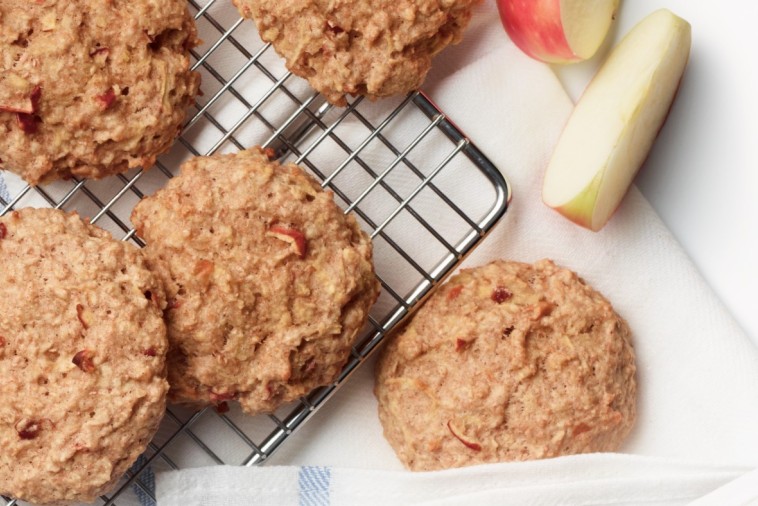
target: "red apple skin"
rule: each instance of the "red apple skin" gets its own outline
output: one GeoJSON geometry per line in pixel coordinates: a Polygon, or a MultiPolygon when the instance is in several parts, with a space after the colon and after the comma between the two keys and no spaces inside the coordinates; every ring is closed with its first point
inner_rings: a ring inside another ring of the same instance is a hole
{"type": "Polygon", "coordinates": [[[4,104],[0,104],[0,111],[5,112],[13,113],[32,114],[33,112],[33,106],[31,106],[31,102],[29,102],[30,106],[28,107],[17,107],[9,105],[4,104]]]}
{"type": "Polygon", "coordinates": [[[573,53],[565,36],[561,21],[560,0],[497,0],[498,8],[503,26],[513,42],[525,53],[535,59],[549,63],[567,63],[579,61],[579,57],[573,53]]]}
{"type": "Polygon", "coordinates": [[[115,93],[113,89],[109,88],[107,91],[102,94],[96,96],[95,98],[98,100],[100,108],[104,111],[110,109],[114,103],[116,99],[115,93]]]}
{"type": "Polygon", "coordinates": [[[306,256],[308,247],[307,246],[307,240],[304,234],[298,230],[279,225],[274,225],[269,228],[269,233],[292,244],[294,250],[298,257],[303,258],[306,256]]]}
{"type": "Polygon", "coordinates": [[[18,113],[16,115],[17,122],[19,127],[25,134],[30,135],[35,134],[38,130],[36,118],[32,114],[18,113]]]}
{"type": "Polygon", "coordinates": [[[0,103],[0,111],[14,113],[32,115],[39,111],[39,102],[42,92],[41,88],[38,84],[32,90],[30,94],[27,98],[28,102],[26,107],[18,107],[8,104],[0,103]]]}
{"type": "Polygon", "coordinates": [[[36,85],[32,90],[30,95],[30,99],[32,106],[32,113],[35,113],[39,111],[39,101],[42,94],[42,90],[40,86],[36,85]]]}

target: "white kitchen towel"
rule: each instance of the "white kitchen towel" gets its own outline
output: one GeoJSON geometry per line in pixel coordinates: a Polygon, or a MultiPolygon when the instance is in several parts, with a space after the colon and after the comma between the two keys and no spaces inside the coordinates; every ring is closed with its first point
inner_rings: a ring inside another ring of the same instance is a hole
{"type": "MultiPolygon", "coordinates": [[[[590,454],[521,463],[507,463],[432,472],[416,473],[306,466],[269,467],[254,469],[241,467],[227,468],[198,468],[178,473],[158,474],[158,490],[173,490],[170,496],[160,496],[160,506],[355,506],[417,505],[434,506],[467,504],[479,506],[517,505],[522,506],[685,505],[694,500],[706,501],[709,494],[745,471],[741,468],[705,466],[654,458],[612,454],[590,454]]],[[[712,495],[723,502],[698,502],[700,506],[748,504],[734,502],[719,490],[712,495]]]]}

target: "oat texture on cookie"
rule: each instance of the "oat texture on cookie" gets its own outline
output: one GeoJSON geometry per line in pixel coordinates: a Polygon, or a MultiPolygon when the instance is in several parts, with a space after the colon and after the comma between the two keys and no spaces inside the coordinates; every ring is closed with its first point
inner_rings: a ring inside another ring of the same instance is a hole
{"type": "Polygon", "coordinates": [[[163,189],[138,204],[131,217],[139,235],[144,238],[150,262],[167,287],[168,302],[167,319],[170,348],[168,360],[171,401],[224,406],[225,401],[236,400],[247,413],[269,412],[317,387],[334,381],[348,358],[353,342],[365,323],[370,308],[378,296],[379,287],[373,271],[371,241],[352,216],[346,216],[329,193],[299,167],[270,161],[262,149],[256,148],[234,154],[193,158],[182,166],[180,173],[163,189]]]}
{"type": "Polygon", "coordinates": [[[605,298],[572,272],[546,259],[535,264],[500,261],[462,271],[439,289],[404,328],[391,338],[378,361],[375,390],[385,436],[405,466],[413,470],[433,470],[492,462],[537,459],[569,454],[617,450],[632,428],[636,412],[635,359],[628,326],[605,298]]]}
{"type": "Polygon", "coordinates": [[[38,504],[89,502],[109,491],[149,443],[164,413],[167,390],[165,358],[168,343],[162,314],[166,299],[160,281],[147,268],[141,251],[71,214],[56,210],[28,208],[0,217],[0,411],[0,493],[38,504]]]}
{"type": "Polygon", "coordinates": [[[358,0],[344,1],[308,0],[281,1],[273,0],[232,0],[242,15],[255,21],[262,40],[273,44],[274,48],[286,61],[287,68],[297,75],[306,79],[333,104],[346,105],[346,95],[364,95],[372,99],[405,93],[417,89],[423,82],[431,66],[432,58],[447,46],[460,41],[472,15],[472,8],[479,0],[452,0],[448,1],[428,0],[358,0]]]}
{"type": "Polygon", "coordinates": [[[0,167],[15,173],[34,185],[61,178],[80,177],[100,178],[136,167],[150,168],[158,155],[168,150],[178,133],[199,86],[199,74],[190,71],[189,50],[198,43],[194,21],[184,0],[36,0],[3,0],[0,4],[0,167]]]}

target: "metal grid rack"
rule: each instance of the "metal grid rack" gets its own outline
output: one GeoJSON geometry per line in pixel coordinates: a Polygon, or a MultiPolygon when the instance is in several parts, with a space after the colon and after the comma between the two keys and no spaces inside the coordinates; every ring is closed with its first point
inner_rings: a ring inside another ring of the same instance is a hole
{"type": "MultiPolygon", "coordinates": [[[[110,495],[101,497],[101,504],[153,504],[152,471],[217,464],[255,465],[266,461],[290,434],[315,412],[375,349],[387,333],[407,316],[457,266],[506,212],[511,190],[499,171],[422,92],[374,103],[359,98],[350,101],[346,108],[333,108],[301,80],[289,73],[271,47],[260,42],[252,22],[241,19],[232,5],[224,0],[189,1],[204,43],[193,51],[194,66],[203,76],[203,93],[177,144],[149,172],[135,171],[98,181],[72,180],[35,188],[20,184],[12,175],[4,175],[13,195],[0,193],[0,216],[24,206],[47,206],[77,211],[121,239],[143,246],[128,220],[132,207],[143,197],[162,187],[188,157],[219,152],[233,152],[255,144],[273,148],[282,160],[298,162],[321,180],[347,212],[353,212],[374,242],[376,270],[383,290],[342,374],[333,384],[318,390],[270,415],[250,417],[235,409],[222,415],[211,407],[197,412],[171,406],[153,442],[110,495]]],[[[3,497],[6,506],[17,502],[3,497]]]]}

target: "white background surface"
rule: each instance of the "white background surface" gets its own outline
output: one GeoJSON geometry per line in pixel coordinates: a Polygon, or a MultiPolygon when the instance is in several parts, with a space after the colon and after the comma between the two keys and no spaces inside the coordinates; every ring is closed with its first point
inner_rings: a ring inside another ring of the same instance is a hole
{"type": "Polygon", "coordinates": [[[755,51],[758,46],[758,31],[754,25],[758,15],[758,2],[751,0],[724,0],[717,2],[701,0],[622,0],[614,30],[601,53],[589,62],[555,69],[573,99],[578,97],[611,44],[619,41],[629,29],[646,15],[663,6],[691,22],[693,42],[689,65],[675,104],[649,158],[636,179],[637,184],[724,303],[754,343],[758,344],[758,190],[758,72],[755,51]]]}

